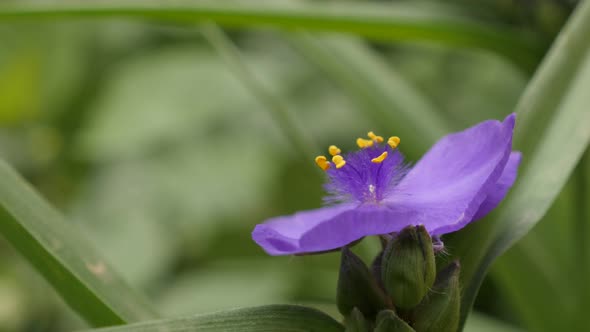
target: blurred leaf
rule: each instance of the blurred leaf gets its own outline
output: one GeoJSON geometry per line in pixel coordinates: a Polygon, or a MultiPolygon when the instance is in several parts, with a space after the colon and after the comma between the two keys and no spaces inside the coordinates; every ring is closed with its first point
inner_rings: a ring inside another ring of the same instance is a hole
{"type": "Polygon", "coordinates": [[[111,17],[115,16],[142,17],[177,22],[213,21],[221,25],[233,27],[267,26],[288,29],[302,29],[351,33],[382,40],[403,41],[430,41],[449,45],[471,47],[485,49],[505,56],[527,69],[532,69],[539,54],[539,47],[535,41],[524,37],[516,31],[511,30],[505,27],[482,24],[458,14],[457,8],[440,5],[421,6],[402,4],[336,3],[289,3],[289,5],[266,1],[230,3],[214,2],[173,2],[151,1],[147,2],[123,1],[85,1],[84,3],[76,2],[64,2],[48,4],[16,4],[6,5],[0,11],[0,20],[34,18],[40,19],[78,17],[111,17]]]}
{"type": "Polygon", "coordinates": [[[530,237],[528,236],[499,259],[492,270],[491,275],[497,282],[515,315],[526,326],[528,331],[550,331],[569,330],[573,331],[584,330],[586,324],[575,327],[576,295],[571,292],[578,288],[578,296],[583,296],[579,290],[578,278],[567,283],[561,282],[563,275],[575,275],[576,272],[566,267],[564,262],[558,262],[551,260],[543,243],[539,243],[539,236],[530,237]],[[557,309],[560,315],[554,315],[557,309]]]}
{"type": "MultiPolygon", "coordinates": [[[[196,145],[211,146],[211,137],[237,142],[245,138],[232,136],[243,132],[257,138],[272,137],[271,142],[276,142],[275,138],[279,131],[270,131],[274,127],[263,112],[258,112],[259,106],[221,61],[207,48],[187,46],[162,47],[118,65],[105,83],[105,87],[96,99],[78,139],[77,154],[85,160],[102,163],[133,159],[140,157],[157,158],[168,153],[167,148],[187,143],[189,149],[196,145]]],[[[255,63],[257,70],[272,78],[274,83],[284,77],[275,73],[272,68],[255,63]]]]}
{"type": "Polygon", "coordinates": [[[16,25],[6,24],[0,25],[0,38],[4,41],[0,47],[0,124],[31,123],[31,120],[50,119],[64,112],[83,84],[84,72],[88,67],[90,49],[83,43],[91,37],[94,30],[90,25],[73,22],[60,23],[27,21],[16,25]]]}
{"type": "Polygon", "coordinates": [[[509,324],[505,323],[493,318],[477,312],[473,312],[467,320],[464,330],[466,332],[525,332],[509,324]]]}
{"type": "Polygon", "coordinates": [[[3,66],[0,66],[0,124],[7,125],[23,122],[35,116],[38,109],[39,98],[38,98],[40,87],[39,88],[40,68],[41,64],[36,53],[31,51],[21,51],[14,55],[14,59],[3,66]]]}
{"type": "Polygon", "coordinates": [[[22,291],[23,291],[20,285],[14,280],[12,280],[1,274],[0,279],[0,330],[7,331],[17,330],[22,324],[26,316],[25,314],[27,307],[26,299],[22,291]]]}
{"type": "MultiPolygon", "coordinates": [[[[210,50],[192,47],[167,47],[139,57],[121,65],[107,83],[107,87],[98,97],[78,140],[78,154],[86,160],[101,164],[102,168],[88,177],[87,190],[80,195],[78,215],[91,222],[103,219],[99,227],[105,228],[105,240],[109,239],[107,224],[117,225],[132,217],[146,223],[157,222],[161,237],[177,242],[176,226],[192,226],[201,237],[198,242],[205,248],[207,236],[221,226],[227,227],[219,219],[240,216],[232,221],[243,223],[255,221],[246,219],[269,192],[270,183],[281,164],[267,160],[273,148],[282,149],[284,144],[271,122],[255,101],[210,50]]],[[[254,62],[250,64],[271,81],[279,93],[287,89],[291,73],[281,73],[271,66],[269,59],[258,59],[266,63],[254,62]]],[[[138,247],[131,250],[141,254],[142,250],[138,247]]],[[[151,260],[147,257],[138,260],[151,260]]]]}
{"type": "Polygon", "coordinates": [[[438,45],[426,44],[419,45],[400,45],[388,51],[384,56],[401,76],[405,78],[418,90],[429,99],[432,105],[436,105],[436,109],[443,113],[455,132],[491,118],[500,119],[504,117],[509,109],[513,109],[530,78],[526,73],[515,69],[513,65],[491,54],[470,49],[446,48],[438,45]]]}
{"type": "Polygon", "coordinates": [[[265,257],[259,260],[247,259],[233,260],[225,260],[222,264],[200,267],[177,277],[174,282],[166,286],[158,300],[160,311],[168,316],[172,316],[208,313],[240,307],[266,305],[276,303],[284,303],[289,301],[288,296],[299,271],[291,266],[287,261],[278,262],[278,261],[271,262],[265,257]]]}
{"type": "Polygon", "coordinates": [[[576,168],[574,174],[542,221],[524,238],[499,259],[491,271],[493,279],[505,290],[504,297],[508,299],[512,308],[523,323],[531,331],[584,330],[587,325],[584,315],[590,296],[587,281],[589,277],[588,241],[589,231],[588,227],[590,220],[586,214],[589,183],[587,177],[588,151],[576,168]],[[563,282],[564,276],[568,276],[568,282],[563,282]],[[558,311],[560,315],[553,315],[558,311]]]}
{"type": "Polygon", "coordinates": [[[373,51],[361,41],[353,38],[337,37],[315,37],[311,35],[302,33],[287,37],[294,47],[327,73],[334,81],[343,87],[348,95],[361,102],[363,111],[380,130],[385,131],[384,135],[393,134],[402,137],[403,145],[412,148],[403,151],[409,152],[410,157],[417,157],[426,151],[436,140],[452,130],[451,126],[446,121],[442,112],[429,102],[427,97],[415,88],[389,65],[377,52],[373,51]],[[339,61],[333,61],[337,57],[339,61]]]}
{"type": "Polygon", "coordinates": [[[73,226],[66,223],[60,215],[31,188],[25,183],[23,179],[6,164],[0,160],[0,230],[7,240],[46,278],[69,305],[94,326],[103,326],[120,324],[157,317],[146,303],[131,290],[77,232],[73,226]]]}
{"type": "Polygon", "coordinates": [[[169,319],[110,328],[91,330],[95,331],[141,331],[145,332],[158,331],[178,332],[183,331],[224,332],[274,332],[278,331],[291,332],[344,332],[344,327],[326,314],[311,308],[289,305],[274,305],[268,306],[239,309],[211,314],[196,316],[185,318],[169,319]]]}
{"type": "Polygon", "coordinates": [[[590,2],[583,2],[573,15],[525,92],[516,110],[523,113],[524,120],[517,119],[515,149],[523,152],[523,163],[517,183],[500,209],[493,214],[495,218],[473,224],[453,236],[450,246],[454,248],[453,254],[461,257],[463,282],[465,289],[463,297],[462,314],[464,320],[470,310],[477,292],[490,264],[523,236],[544,216],[570,175],[590,141],[590,113],[587,106],[590,102],[590,96],[587,92],[590,82],[590,41],[587,37],[587,33],[590,29],[590,2]],[[524,140],[523,137],[534,137],[534,140],[524,140]],[[555,82],[556,75],[562,78],[555,82]],[[530,105],[539,105],[535,108],[529,108],[530,105]],[[539,119],[548,119],[540,124],[539,119]],[[547,104],[551,107],[540,107],[547,104]]]}
{"type": "Polygon", "coordinates": [[[203,26],[202,30],[204,35],[215,48],[226,62],[243,85],[269,112],[276,124],[302,158],[306,158],[312,155],[316,147],[309,135],[282,98],[268,91],[260,81],[255,77],[246,64],[239,49],[225,34],[219,27],[214,24],[208,24],[203,26]]]}

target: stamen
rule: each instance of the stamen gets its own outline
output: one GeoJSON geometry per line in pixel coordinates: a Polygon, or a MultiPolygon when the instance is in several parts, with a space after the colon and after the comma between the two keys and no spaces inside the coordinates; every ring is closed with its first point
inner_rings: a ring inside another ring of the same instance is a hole
{"type": "Polygon", "coordinates": [[[400,138],[396,136],[393,136],[388,139],[388,146],[389,144],[391,148],[394,149],[398,146],[400,142],[400,138]]]}
{"type": "Polygon", "coordinates": [[[386,151],[381,154],[381,155],[377,157],[372,159],[371,161],[374,163],[380,163],[384,161],[387,157],[388,156],[388,152],[386,151]]]}
{"type": "Polygon", "coordinates": [[[346,163],[346,162],[342,156],[340,155],[335,155],[337,156],[333,156],[332,161],[336,166],[337,169],[339,169],[343,167],[346,163]]]}
{"type": "Polygon", "coordinates": [[[317,156],[315,159],[316,164],[323,170],[325,171],[329,169],[330,167],[330,162],[328,162],[326,157],[324,156],[317,156]]]}
{"type": "Polygon", "coordinates": [[[370,139],[377,142],[378,143],[382,143],[384,139],[382,138],[384,137],[375,135],[373,131],[369,131],[367,135],[370,139]]]}
{"type": "Polygon", "coordinates": [[[359,148],[363,148],[370,147],[374,144],[373,140],[370,140],[359,138],[356,141],[356,142],[359,147],[359,148]]]}
{"type": "Polygon", "coordinates": [[[341,152],[341,151],[337,146],[333,145],[331,145],[328,149],[330,155],[335,156],[340,154],[341,152]]]}

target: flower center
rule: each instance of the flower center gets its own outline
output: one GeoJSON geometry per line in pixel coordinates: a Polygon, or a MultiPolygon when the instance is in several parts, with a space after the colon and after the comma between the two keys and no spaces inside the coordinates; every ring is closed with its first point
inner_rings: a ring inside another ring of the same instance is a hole
{"type": "Polygon", "coordinates": [[[332,194],[327,200],[348,200],[352,199],[363,202],[378,202],[391,187],[399,174],[398,170],[403,166],[403,157],[396,149],[400,142],[399,137],[393,136],[388,139],[386,145],[384,138],[369,131],[368,139],[358,138],[356,142],[360,149],[354,152],[343,155],[341,149],[332,144],[328,149],[331,159],[323,155],[318,156],[314,159],[318,166],[327,173],[329,181],[325,188],[332,194]]]}

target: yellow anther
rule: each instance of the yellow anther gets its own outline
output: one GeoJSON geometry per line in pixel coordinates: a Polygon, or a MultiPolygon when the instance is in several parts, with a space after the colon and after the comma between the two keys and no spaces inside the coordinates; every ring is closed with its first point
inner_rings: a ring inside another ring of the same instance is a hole
{"type": "Polygon", "coordinates": [[[330,155],[335,156],[340,154],[341,152],[341,150],[337,147],[335,145],[331,145],[328,150],[330,154],[330,155]]]}
{"type": "Polygon", "coordinates": [[[369,131],[367,135],[370,139],[377,142],[378,143],[382,143],[384,139],[382,138],[384,137],[375,135],[373,131],[369,131]]]}
{"type": "Polygon", "coordinates": [[[388,156],[388,152],[386,151],[381,154],[381,155],[377,157],[372,159],[371,161],[374,163],[380,163],[384,161],[387,157],[388,156]]]}
{"type": "Polygon", "coordinates": [[[316,164],[323,170],[325,171],[330,168],[330,164],[325,156],[317,156],[315,159],[316,164]]]}
{"type": "Polygon", "coordinates": [[[359,138],[356,140],[356,142],[360,149],[361,148],[371,147],[373,144],[374,143],[373,140],[370,140],[359,138]]]}
{"type": "Polygon", "coordinates": [[[388,138],[388,145],[390,145],[392,149],[394,149],[398,146],[400,142],[400,138],[396,136],[395,136],[388,138]]]}
{"type": "Polygon", "coordinates": [[[339,169],[343,167],[346,163],[346,162],[342,156],[340,155],[335,155],[334,157],[333,155],[332,161],[336,166],[337,169],[339,169]]]}

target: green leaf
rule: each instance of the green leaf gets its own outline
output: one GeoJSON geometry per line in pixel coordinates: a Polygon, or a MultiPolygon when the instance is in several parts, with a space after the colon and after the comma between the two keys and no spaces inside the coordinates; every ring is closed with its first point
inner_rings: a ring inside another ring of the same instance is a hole
{"type": "Polygon", "coordinates": [[[587,106],[590,102],[590,96],[587,92],[590,86],[590,41],[587,37],[587,33],[590,29],[590,2],[582,2],[562,32],[523,95],[517,108],[518,113],[515,138],[515,149],[523,152],[523,163],[517,183],[499,210],[493,214],[493,218],[476,223],[454,235],[449,244],[454,249],[453,254],[460,258],[463,267],[462,276],[464,291],[462,306],[462,319],[463,323],[470,310],[480,285],[491,263],[521,238],[543,217],[566,182],[590,141],[590,113],[587,106]]]}
{"type": "Polygon", "coordinates": [[[374,332],[414,332],[416,331],[403,320],[396,315],[394,311],[390,310],[382,310],[377,317],[377,321],[376,326],[374,332]]]}
{"type": "Polygon", "coordinates": [[[95,331],[140,331],[145,332],[158,331],[177,332],[184,331],[221,332],[274,332],[278,331],[287,332],[344,332],[344,327],[332,318],[317,310],[301,306],[287,305],[272,305],[259,307],[239,309],[211,314],[182,318],[168,319],[128,325],[124,326],[91,330],[95,331]]]}
{"type": "Polygon", "coordinates": [[[59,213],[42,198],[10,167],[0,159],[0,232],[39,272],[48,281],[67,303],[93,326],[108,326],[148,319],[157,317],[144,300],[132,291],[109,266],[107,262],[95,252],[82,235],[77,232],[74,225],[68,224],[59,213]]]}
{"type": "Polygon", "coordinates": [[[503,292],[503,297],[507,299],[512,310],[529,331],[584,330],[588,324],[584,314],[590,300],[588,264],[588,244],[586,240],[590,234],[588,227],[587,203],[589,186],[588,177],[588,159],[590,155],[588,151],[578,164],[572,176],[547,214],[531,232],[497,261],[491,271],[491,276],[503,292]],[[563,277],[567,277],[568,282],[563,282],[563,277]]]}
{"type": "Polygon", "coordinates": [[[347,247],[343,247],[341,253],[340,273],[339,274],[337,288],[337,305],[341,314],[346,317],[350,315],[354,308],[358,308],[366,317],[371,319],[375,317],[378,312],[387,306],[385,295],[378,285],[374,277],[364,262],[347,247]]]}
{"type": "Polygon", "coordinates": [[[429,293],[417,307],[412,310],[412,316],[413,326],[416,332],[455,332],[459,326],[460,308],[460,300],[461,292],[459,283],[460,267],[459,263],[455,261],[448,266],[439,271],[435,283],[429,293]]]}
{"type": "Polygon", "coordinates": [[[469,317],[466,323],[464,331],[467,332],[525,332],[511,325],[475,311],[469,317]]]}
{"type": "Polygon", "coordinates": [[[355,307],[351,312],[349,316],[345,318],[345,323],[346,327],[345,332],[370,332],[369,322],[365,318],[361,312],[355,307]]]}
{"type": "Polygon", "coordinates": [[[337,3],[280,3],[264,1],[252,1],[236,3],[206,2],[123,1],[95,1],[26,4],[18,3],[4,6],[0,11],[0,20],[17,19],[42,19],[121,16],[147,18],[184,23],[211,21],[223,26],[236,27],[272,27],[284,29],[301,29],[350,33],[380,40],[395,41],[428,41],[449,45],[485,49],[507,57],[528,70],[535,65],[540,49],[538,43],[509,28],[480,23],[458,15],[458,10],[452,7],[432,4],[428,7],[402,4],[337,3]]]}

